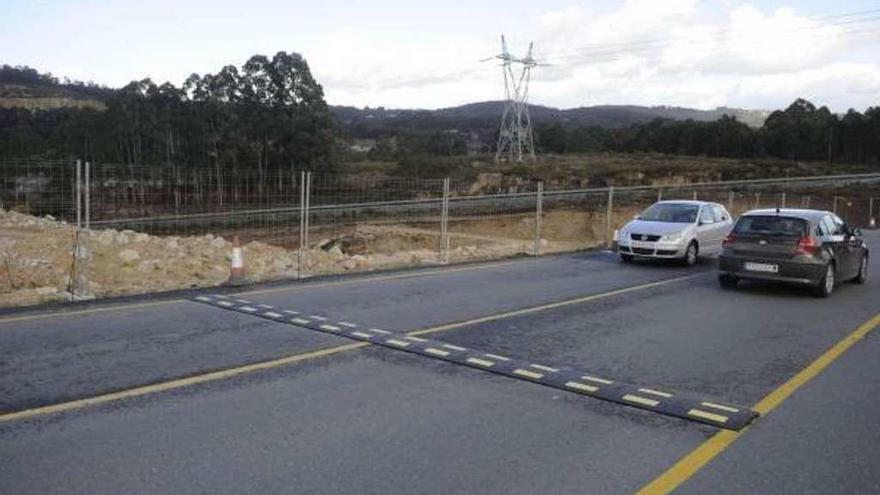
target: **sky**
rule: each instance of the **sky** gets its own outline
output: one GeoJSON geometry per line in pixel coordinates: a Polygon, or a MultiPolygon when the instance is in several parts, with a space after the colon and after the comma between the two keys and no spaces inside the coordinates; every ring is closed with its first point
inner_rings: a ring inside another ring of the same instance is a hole
{"type": "Polygon", "coordinates": [[[825,1],[733,0],[475,1],[246,0],[200,1],[169,0],[123,1],[0,0],[0,63],[30,66],[53,75],[118,87],[142,77],[180,85],[190,73],[216,72],[226,64],[241,65],[253,54],[271,55],[282,50],[304,55],[330,104],[395,108],[438,108],[505,97],[502,73],[496,60],[480,62],[501,52],[500,35],[505,33],[511,54],[524,57],[532,40],[535,58],[550,65],[534,67],[529,91],[530,102],[562,108],[608,104],[663,105],[708,109],[723,106],[757,109],[783,108],[800,96],[838,112],[880,105],[880,2],[856,0],[825,1]]]}

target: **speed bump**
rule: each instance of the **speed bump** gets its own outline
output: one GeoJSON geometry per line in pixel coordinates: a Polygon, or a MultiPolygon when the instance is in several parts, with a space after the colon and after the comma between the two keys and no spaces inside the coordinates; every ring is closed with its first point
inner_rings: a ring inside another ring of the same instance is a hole
{"type": "Polygon", "coordinates": [[[302,316],[310,313],[304,311],[284,310],[267,305],[255,306],[252,302],[225,295],[200,295],[191,299],[198,302],[274,321],[406,352],[441,360],[583,395],[731,430],[740,430],[756,418],[758,413],[748,408],[723,403],[703,397],[652,387],[635,385],[597,376],[587,371],[564,367],[549,366],[445,343],[437,340],[410,336],[403,333],[365,327],[346,321],[337,321],[320,315],[302,316]]]}

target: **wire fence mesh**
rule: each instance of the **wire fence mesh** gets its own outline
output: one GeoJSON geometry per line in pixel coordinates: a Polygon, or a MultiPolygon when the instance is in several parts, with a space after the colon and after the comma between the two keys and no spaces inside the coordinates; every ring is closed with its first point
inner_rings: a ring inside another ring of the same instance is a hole
{"type": "Polygon", "coordinates": [[[82,172],[78,182],[75,161],[16,160],[0,158],[0,206],[5,212],[0,224],[0,291],[55,288],[61,293],[69,289],[78,269],[88,270],[96,295],[108,295],[223,283],[228,275],[232,240],[241,239],[251,278],[260,280],[328,274],[571,251],[610,245],[615,231],[657,200],[696,199],[723,204],[735,217],[754,208],[797,207],[832,210],[853,225],[867,228],[880,213],[880,174],[587,189],[546,188],[536,180],[512,180],[492,186],[439,179],[381,176],[318,174],[294,169],[234,171],[102,164],[88,164],[88,181],[82,172]],[[76,262],[77,183],[89,196],[87,215],[92,225],[83,235],[90,254],[83,269],[76,262]]]}

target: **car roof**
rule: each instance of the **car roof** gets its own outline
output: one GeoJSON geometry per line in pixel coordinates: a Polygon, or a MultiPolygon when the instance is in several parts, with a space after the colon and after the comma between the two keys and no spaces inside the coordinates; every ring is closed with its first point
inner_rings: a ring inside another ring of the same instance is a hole
{"type": "Polygon", "coordinates": [[[662,200],[657,202],[657,204],[681,204],[698,205],[696,206],[711,204],[718,204],[713,202],[696,200],[662,200]]]}
{"type": "Polygon", "coordinates": [[[741,216],[775,215],[799,218],[815,222],[819,221],[824,216],[832,214],[831,212],[823,210],[784,208],[768,208],[766,209],[758,209],[748,211],[741,216]]]}

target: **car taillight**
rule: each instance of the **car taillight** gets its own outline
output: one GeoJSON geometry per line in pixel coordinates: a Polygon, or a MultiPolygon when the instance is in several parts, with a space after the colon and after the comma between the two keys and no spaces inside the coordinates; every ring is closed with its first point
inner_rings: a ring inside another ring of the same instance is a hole
{"type": "Polygon", "coordinates": [[[724,239],[722,245],[723,243],[723,247],[728,247],[735,242],[735,236],[733,233],[729,233],[724,239]]]}
{"type": "Polygon", "coordinates": [[[797,254],[811,255],[817,253],[819,249],[819,245],[817,239],[811,236],[804,236],[799,239],[796,250],[797,254]]]}

